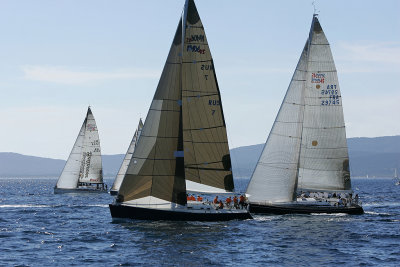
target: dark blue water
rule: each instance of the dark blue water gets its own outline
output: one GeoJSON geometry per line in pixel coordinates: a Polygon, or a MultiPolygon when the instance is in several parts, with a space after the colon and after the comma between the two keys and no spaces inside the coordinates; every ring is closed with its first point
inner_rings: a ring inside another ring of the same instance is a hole
{"type": "Polygon", "coordinates": [[[52,190],[57,179],[2,179],[0,183],[0,266],[62,266],[67,265],[120,266],[140,265],[235,266],[267,265],[288,266],[318,266],[324,264],[354,266],[398,266],[400,261],[400,186],[395,186],[394,179],[353,179],[353,187],[360,195],[367,214],[359,216],[351,216],[342,214],[330,215],[298,215],[258,216],[253,220],[211,223],[185,222],[154,222],[138,221],[130,223],[112,223],[107,204],[113,201],[109,194],[54,195],[52,190]]]}

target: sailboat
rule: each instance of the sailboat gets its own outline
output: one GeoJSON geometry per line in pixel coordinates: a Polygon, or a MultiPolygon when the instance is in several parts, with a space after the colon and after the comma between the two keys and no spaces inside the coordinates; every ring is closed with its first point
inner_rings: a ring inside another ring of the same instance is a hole
{"type": "Polygon", "coordinates": [[[110,193],[112,195],[117,195],[121,184],[129,165],[138,140],[142,131],[143,126],[143,122],[140,118],[139,123],[137,129],[132,139],[123,161],[117,175],[115,180],[111,188],[110,193]]]}
{"type": "Polygon", "coordinates": [[[397,169],[398,168],[394,168],[394,179],[397,180],[396,185],[400,185],[400,180],[398,176],[397,169]]]}
{"type": "Polygon", "coordinates": [[[355,200],[351,199],[352,193],[349,166],[349,159],[341,96],[337,74],[330,47],[319,21],[318,15],[314,13],[309,35],[293,76],[261,155],[248,185],[246,192],[251,213],[338,213],[363,214],[363,209],[358,203],[358,194],[355,200]]]}
{"type": "Polygon", "coordinates": [[[103,179],[102,163],[99,136],[95,120],[89,105],[86,116],[77,138],[67,161],[54,189],[54,193],[88,192],[107,192],[103,179]]]}
{"type": "Polygon", "coordinates": [[[157,88],[134,152],[116,198],[109,206],[112,218],[122,218],[150,220],[214,221],[252,218],[246,209],[227,208],[219,209],[205,201],[194,204],[187,200],[187,181],[191,182],[192,188],[204,186],[217,192],[233,192],[234,187],[224,114],[213,62],[203,26],[193,0],[186,0],[182,14],[157,88]]]}

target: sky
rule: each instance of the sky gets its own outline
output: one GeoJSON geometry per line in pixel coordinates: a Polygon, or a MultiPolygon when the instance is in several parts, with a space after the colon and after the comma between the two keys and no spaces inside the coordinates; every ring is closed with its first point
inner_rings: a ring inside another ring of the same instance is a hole
{"type": "MultiPolygon", "coordinates": [[[[0,0],[0,152],[14,152],[29,155],[67,159],[86,114],[87,106],[91,105],[98,127],[103,154],[121,154],[126,152],[140,117],[145,118],[161,74],[184,4],[184,0],[107,0],[35,0],[0,0]]],[[[311,0],[194,0],[204,25],[214,62],[223,104],[230,148],[265,143],[307,38],[314,10],[311,0]]],[[[398,81],[400,76],[400,0],[343,0],[327,1],[320,0],[315,3],[320,22],[330,43],[338,73],[348,137],[374,137],[400,134],[400,85],[398,81]]]]}

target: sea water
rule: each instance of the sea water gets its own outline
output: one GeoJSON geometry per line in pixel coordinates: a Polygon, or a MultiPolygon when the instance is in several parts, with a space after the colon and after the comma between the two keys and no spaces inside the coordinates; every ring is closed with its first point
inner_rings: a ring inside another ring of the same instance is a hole
{"type": "MultiPolygon", "coordinates": [[[[365,210],[365,215],[334,214],[330,215],[285,215],[255,216],[254,220],[222,222],[168,222],[136,221],[121,223],[112,222],[108,206],[114,198],[107,193],[93,194],[52,194],[57,178],[0,178],[0,266],[129,266],[133,265],[160,266],[173,265],[200,266],[319,266],[323,264],[353,266],[398,266],[400,261],[400,186],[395,186],[394,179],[353,179],[353,189],[359,194],[365,210]]],[[[106,181],[110,187],[112,179],[106,181]]]]}

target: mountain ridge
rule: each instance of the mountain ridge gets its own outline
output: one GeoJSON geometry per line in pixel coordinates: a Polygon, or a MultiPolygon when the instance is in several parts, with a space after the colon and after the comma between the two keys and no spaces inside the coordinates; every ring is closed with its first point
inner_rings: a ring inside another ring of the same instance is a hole
{"type": "MultiPolygon", "coordinates": [[[[398,136],[369,137],[362,137],[348,138],[351,176],[388,177],[393,176],[395,167],[400,171],[400,136],[398,136]]],[[[0,152],[0,177],[13,177],[28,176],[32,177],[41,176],[59,176],[65,164],[65,160],[25,155],[11,152],[0,152]]],[[[234,176],[237,177],[250,177],[263,149],[264,144],[257,144],[230,149],[234,176]]],[[[102,155],[104,176],[115,176],[119,169],[125,154],[116,154],[112,155],[102,155]]]]}

